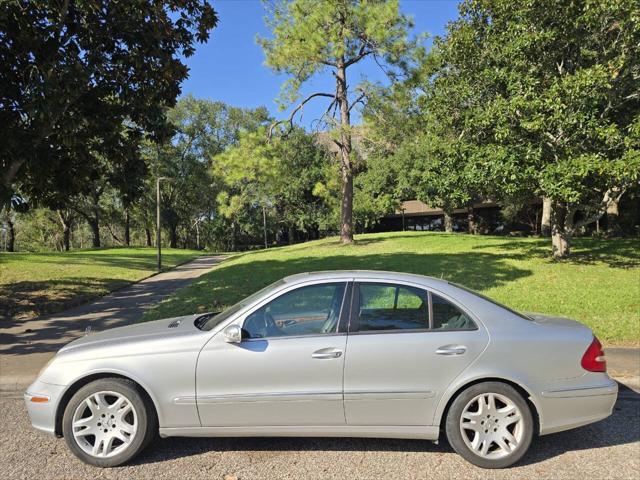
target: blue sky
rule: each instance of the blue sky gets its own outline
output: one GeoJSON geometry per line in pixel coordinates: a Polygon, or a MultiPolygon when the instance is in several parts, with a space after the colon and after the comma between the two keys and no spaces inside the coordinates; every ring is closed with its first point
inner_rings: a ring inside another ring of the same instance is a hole
{"type": "MultiPolygon", "coordinates": [[[[269,33],[264,24],[264,8],[260,0],[214,0],[212,4],[219,15],[219,25],[212,32],[208,43],[197,46],[195,54],[186,60],[191,75],[182,85],[182,95],[191,94],[196,97],[222,101],[238,107],[256,107],[264,104],[275,118],[286,118],[287,112],[279,112],[276,100],[286,76],[277,75],[264,65],[264,54],[255,41],[256,33],[267,37],[269,33]]],[[[457,0],[401,0],[401,10],[414,18],[415,33],[427,32],[432,36],[442,34],[448,21],[455,19],[457,15],[457,0]]],[[[362,76],[374,81],[383,81],[384,76],[374,61],[367,61],[363,65],[351,68],[350,81],[352,87],[362,76]]],[[[325,111],[328,99],[318,98],[306,105],[301,124],[307,126],[325,111]]],[[[313,80],[303,88],[302,94],[317,91],[333,91],[331,74],[327,73],[313,80]]]]}

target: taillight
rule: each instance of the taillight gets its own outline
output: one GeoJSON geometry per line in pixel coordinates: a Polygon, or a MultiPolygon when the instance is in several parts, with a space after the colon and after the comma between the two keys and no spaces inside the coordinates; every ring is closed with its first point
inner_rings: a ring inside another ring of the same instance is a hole
{"type": "Polygon", "coordinates": [[[598,339],[594,336],[593,340],[582,357],[581,364],[584,369],[591,372],[606,372],[606,361],[604,352],[601,344],[598,339]]]}

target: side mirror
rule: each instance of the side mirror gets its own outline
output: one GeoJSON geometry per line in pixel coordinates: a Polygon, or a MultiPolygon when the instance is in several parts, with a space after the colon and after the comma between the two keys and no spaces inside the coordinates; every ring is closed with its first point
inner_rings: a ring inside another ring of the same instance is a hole
{"type": "Polygon", "coordinates": [[[241,343],[242,337],[242,330],[240,326],[233,324],[226,327],[223,332],[224,341],[228,343],[241,343]]]}

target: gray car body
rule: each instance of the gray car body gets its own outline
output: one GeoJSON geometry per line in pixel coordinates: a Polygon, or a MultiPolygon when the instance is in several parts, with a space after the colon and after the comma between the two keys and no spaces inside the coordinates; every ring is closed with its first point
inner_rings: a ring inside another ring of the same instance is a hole
{"type": "Polygon", "coordinates": [[[208,332],[194,326],[195,315],[138,324],[88,335],[63,347],[24,394],[33,427],[60,436],[62,411],[74,391],[92,379],[118,375],[135,381],[146,393],[156,409],[161,436],[351,436],[438,439],[441,422],[452,399],[467,386],[483,380],[495,379],[510,383],[522,392],[534,410],[538,434],[548,434],[595,422],[610,415],[617,397],[617,384],[605,373],[587,372],[579,362],[593,338],[590,329],[572,320],[535,315],[531,321],[468,291],[442,280],[411,274],[374,271],[333,271],[293,275],[246,305],[208,332]],[[335,281],[354,282],[388,282],[426,289],[454,303],[474,320],[479,329],[470,331],[344,333],[248,340],[236,345],[225,342],[223,330],[231,324],[241,325],[247,316],[270,300],[301,286],[335,281]],[[317,360],[311,353],[326,349],[344,352],[339,358],[317,360]],[[463,355],[437,355],[436,349],[465,346],[463,355]],[[31,403],[32,396],[47,396],[49,402],[31,403]]]}

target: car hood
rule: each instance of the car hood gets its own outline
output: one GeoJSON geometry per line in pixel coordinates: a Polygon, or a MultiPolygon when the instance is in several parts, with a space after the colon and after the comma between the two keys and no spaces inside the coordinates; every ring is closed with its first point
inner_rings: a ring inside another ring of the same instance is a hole
{"type": "Polygon", "coordinates": [[[88,334],[71,342],[62,348],[58,353],[63,353],[82,349],[98,347],[106,347],[125,344],[145,342],[163,339],[173,336],[178,336],[182,337],[186,334],[193,334],[201,331],[193,324],[197,315],[189,315],[187,316],[177,317],[148,322],[140,323],[131,325],[88,334]]]}

